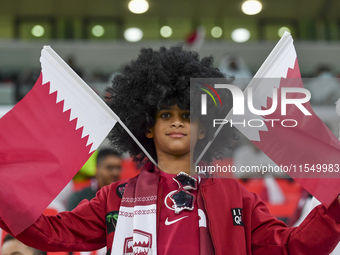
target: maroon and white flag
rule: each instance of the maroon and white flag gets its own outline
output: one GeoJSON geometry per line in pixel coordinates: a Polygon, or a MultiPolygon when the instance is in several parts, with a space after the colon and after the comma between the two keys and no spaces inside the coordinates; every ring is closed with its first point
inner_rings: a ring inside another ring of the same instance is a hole
{"type": "Polygon", "coordinates": [[[185,44],[192,50],[199,50],[201,47],[204,41],[205,37],[205,30],[204,28],[200,26],[194,31],[187,36],[185,40],[185,44]]]}
{"type": "Polygon", "coordinates": [[[239,118],[245,119],[246,124],[253,119],[262,119],[265,124],[261,126],[253,121],[252,126],[235,125],[241,132],[287,173],[327,207],[333,202],[340,193],[339,167],[340,161],[340,143],[337,138],[318,117],[314,112],[309,102],[310,93],[303,88],[302,81],[292,37],[289,33],[285,33],[256,74],[246,89],[245,94],[252,90],[252,106],[258,110],[268,111],[266,115],[256,115],[248,110],[243,116],[227,116],[235,122],[239,118]],[[270,109],[277,103],[276,110],[271,113],[270,109]]]}
{"type": "Polygon", "coordinates": [[[40,60],[42,69],[40,76],[31,91],[19,102],[15,105],[13,109],[0,119],[0,178],[1,182],[0,197],[0,216],[14,234],[18,234],[32,224],[77,172],[97,148],[119,119],[115,114],[87,85],[48,45],[42,51],[40,60]]]}

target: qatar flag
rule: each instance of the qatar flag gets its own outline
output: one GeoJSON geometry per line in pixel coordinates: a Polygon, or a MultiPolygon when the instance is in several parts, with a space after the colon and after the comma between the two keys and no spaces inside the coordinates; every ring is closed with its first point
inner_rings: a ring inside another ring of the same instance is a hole
{"type": "Polygon", "coordinates": [[[33,223],[50,203],[66,185],[98,147],[119,119],[115,114],[87,85],[48,45],[42,51],[40,60],[42,69],[40,76],[31,91],[19,102],[15,105],[13,109],[0,119],[0,178],[1,182],[0,197],[0,216],[12,232],[17,235],[33,223]]]}
{"type": "Polygon", "coordinates": [[[289,33],[285,33],[268,57],[245,90],[245,95],[252,89],[252,104],[256,110],[269,110],[268,115],[256,115],[249,111],[248,106],[244,116],[229,114],[226,119],[240,122],[241,117],[247,123],[252,122],[252,128],[248,125],[235,125],[241,132],[278,165],[307,190],[328,208],[340,193],[339,165],[340,161],[340,143],[336,137],[317,116],[310,105],[308,91],[304,90],[292,37],[289,33]],[[283,92],[291,102],[287,104],[281,99],[283,92]],[[275,112],[269,113],[273,104],[278,104],[275,112]],[[263,120],[264,126],[259,124],[259,119],[263,120]],[[283,108],[287,109],[284,115],[283,108]],[[273,91],[277,90],[277,96],[273,91]],[[284,93],[286,89],[290,93],[284,93]],[[258,119],[256,124],[253,120],[258,119]],[[300,101],[305,103],[297,103],[300,101]]]}
{"type": "Polygon", "coordinates": [[[205,35],[205,30],[204,28],[200,26],[194,31],[187,36],[185,40],[186,45],[192,50],[199,50],[201,47],[204,41],[205,35]]]}

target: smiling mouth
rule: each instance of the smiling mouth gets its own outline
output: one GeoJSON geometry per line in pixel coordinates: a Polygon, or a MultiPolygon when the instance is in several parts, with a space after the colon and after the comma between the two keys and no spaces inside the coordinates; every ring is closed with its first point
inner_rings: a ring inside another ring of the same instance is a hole
{"type": "Polygon", "coordinates": [[[181,138],[187,135],[183,133],[170,133],[166,135],[169,136],[172,138],[181,138]]]}

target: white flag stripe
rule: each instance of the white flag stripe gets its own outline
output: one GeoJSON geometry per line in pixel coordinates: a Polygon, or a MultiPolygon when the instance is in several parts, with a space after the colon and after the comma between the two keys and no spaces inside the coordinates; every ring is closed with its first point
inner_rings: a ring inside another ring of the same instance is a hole
{"type": "MultiPolygon", "coordinates": [[[[247,92],[249,87],[253,87],[253,97],[254,107],[257,109],[261,109],[261,107],[267,107],[267,103],[268,97],[272,98],[272,88],[274,87],[279,88],[280,84],[280,78],[287,78],[287,73],[289,68],[293,68],[297,57],[293,43],[293,40],[290,33],[286,32],[285,33],[266,59],[244,91],[245,99],[247,98],[247,92]],[[264,78],[273,78],[271,79],[262,79],[264,78]]],[[[245,135],[249,140],[256,141],[260,141],[260,135],[259,131],[268,131],[266,124],[261,127],[249,127],[241,125],[236,125],[239,131],[245,135]]],[[[227,121],[233,120],[233,122],[242,122],[243,120],[246,122],[251,119],[264,119],[263,117],[255,115],[249,111],[248,107],[245,107],[245,112],[244,116],[232,114],[232,108],[225,118],[227,121]]],[[[205,153],[209,148],[213,141],[220,131],[224,124],[222,124],[216,131],[212,140],[208,142],[208,143],[196,160],[195,164],[196,166],[205,153]]]]}
{"type": "Polygon", "coordinates": [[[157,166],[156,162],[150,155],[142,145],[118,117],[106,104],[59,56],[50,46],[44,46],[40,59],[42,68],[43,78],[43,84],[50,82],[50,93],[57,91],[57,102],[64,100],[64,106],[63,111],[66,111],[70,109],[70,121],[77,118],[76,130],[83,126],[82,137],[89,135],[87,145],[92,144],[90,153],[97,149],[116,123],[118,121],[121,125],[137,144],[151,161],[155,165],[157,166]]]}
{"type": "Polygon", "coordinates": [[[59,57],[50,46],[44,46],[44,48],[42,51],[42,57],[46,57],[46,60],[51,62],[55,61],[55,62],[58,66],[63,67],[62,71],[64,71],[64,73],[65,77],[71,81],[73,80],[75,83],[82,87],[83,95],[88,96],[92,99],[94,99],[97,104],[103,107],[103,110],[105,110],[107,114],[112,115],[116,120],[120,119],[118,117],[106,104],[75,72],[71,69],[63,59],[59,57]],[[48,55],[51,58],[47,58],[48,55]]]}
{"type": "MultiPolygon", "coordinates": [[[[246,96],[250,87],[253,89],[253,97],[254,107],[257,109],[267,108],[268,98],[273,98],[273,88],[279,88],[280,86],[281,78],[286,78],[289,68],[293,68],[297,57],[292,38],[290,33],[286,32],[285,33],[269,55],[247,87],[244,92],[246,96]]],[[[239,125],[237,127],[249,140],[256,141],[260,141],[260,131],[268,131],[266,124],[261,127],[251,127],[239,125]]],[[[233,116],[231,111],[227,119],[237,120],[241,117],[246,121],[253,119],[260,119],[264,120],[265,118],[254,114],[249,111],[246,106],[246,110],[244,116],[233,116]]]]}
{"type": "Polygon", "coordinates": [[[336,111],[337,115],[340,115],[340,98],[339,98],[336,103],[336,111]]]}
{"type": "Polygon", "coordinates": [[[50,93],[57,91],[57,102],[64,101],[64,111],[71,109],[70,120],[77,118],[77,122],[76,129],[83,127],[82,137],[89,136],[87,144],[88,145],[92,143],[90,153],[97,149],[100,144],[115,124],[119,119],[116,115],[103,101],[57,54],[48,46],[44,46],[40,59],[42,68],[43,84],[50,82],[50,93]]]}
{"type": "Polygon", "coordinates": [[[287,70],[294,67],[295,60],[297,56],[293,44],[293,39],[288,31],[284,33],[284,34],[264,62],[261,66],[258,71],[254,76],[254,78],[280,78],[282,77],[286,78],[287,70]],[[280,68],[276,67],[280,64],[280,68]]]}

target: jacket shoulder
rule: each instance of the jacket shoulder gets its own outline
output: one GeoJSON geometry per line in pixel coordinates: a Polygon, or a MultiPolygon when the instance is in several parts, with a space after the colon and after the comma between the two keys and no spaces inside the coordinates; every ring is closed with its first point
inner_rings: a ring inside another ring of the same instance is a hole
{"type": "Polygon", "coordinates": [[[234,201],[238,201],[250,208],[254,207],[256,203],[260,200],[258,196],[254,193],[250,192],[234,178],[213,178],[209,180],[207,180],[204,186],[206,186],[206,190],[211,196],[221,194],[219,195],[223,196],[227,195],[228,198],[234,201]]]}

